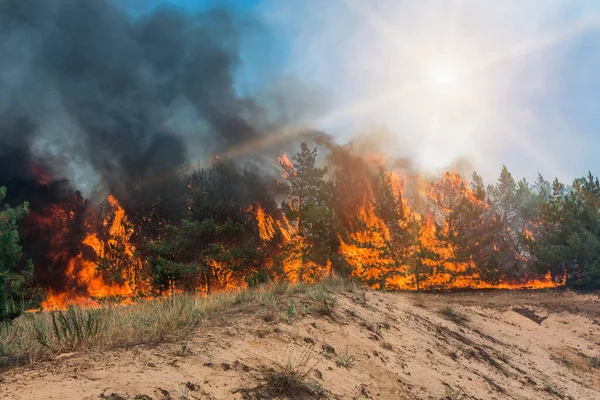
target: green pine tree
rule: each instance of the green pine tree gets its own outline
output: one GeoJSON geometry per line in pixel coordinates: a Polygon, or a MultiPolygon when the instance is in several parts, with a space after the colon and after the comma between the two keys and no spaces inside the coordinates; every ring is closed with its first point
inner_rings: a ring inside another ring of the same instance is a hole
{"type": "Polygon", "coordinates": [[[338,246],[338,242],[334,227],[337,223],[331,204],[333,193],[333,184],[325,179],[327,172],[327,167],[317,167],[318,148],[310,149],[306,143],[302,141],[300,151],[293,156],[291,164],[280,163],[289,187],[290,201],[282,205],[288,218],[292,221],[296,221],[297,231],[305,245],[302,250],[302,258],[304,263],[313,262],[318,265],[325,265],[327,261],[332,259],[333,254],[338,246]]]}
{"type": "Polygon", "coordinates": [[[566,281],[567,285],[592,289],[600,287],[600,215],[598,211],[600,207],[600,181],[590,173],[587,177],[576,179],[571,188],[567,188],[556,179],[552,185],[552,191],[547,201],[543,204],[541,213],[543,224],[540,237],[530,243],[532,251],[536,258],[540,271],[549,270],[556,276],[566,275],[566,281]]]}
{"type": "MultiPolygon", "coordinates": [[[[18,231],[18,222],[28,213],[28,203],[25,202],[23,205],[12,208],[6,203],[0,213],[0,320],[13,317],[17,315],[22,311],[22,307],[16,306],[14,300],[11,304],[10,300],[16,299],[21,295],[23,285],[27,278],[31,277],[33,270],[32,262],[22,263],[22,249],[19,243],[20,237],[18,231]]],[[[5,198],[7,191],[5,187],[0,187],[0,206],[5,198]]]]}

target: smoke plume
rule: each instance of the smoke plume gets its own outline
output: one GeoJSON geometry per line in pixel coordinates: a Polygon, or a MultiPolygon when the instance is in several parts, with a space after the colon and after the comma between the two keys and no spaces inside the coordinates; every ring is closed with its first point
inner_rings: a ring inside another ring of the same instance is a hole
{"type": "Polygon", "coordinates": [[[194,14],[172,6],[160,6],[141,16],[131,16],[119,3],[108,0],[0,0],[0,176],[0,185],[8,187],[9,203],[29,201],[32,211],[21,232],[25,259],[32,258],[36,267],[36,279],[45,286],[60,288],[66,286],[65,269],[69,260],[87,250],[82,244],[86,221],[90,220],[88,201],[100,206],[111,193],[132,216],[140,213],[160,196],[166,206],[183,201],[180,173],[185,163],[244,144],[259,141],[262,132],[273,131],[258,101],[240,96],[235,88],[234,73],[240,62],[240,38],[258,25],[253,21],[243,21],[227,9],[214,9],[194,14]]]}
{"type": "Polygon", "coordinates": [[[262,112],[255,102],[236,95],[232,74],[240,60],[238,55],[241,30],[253,24],[239,24],[227,10],[214,10],[192,15],[174,7],[162,6],[139,18],[134,18],[107,0],[76,1],[2,0],[0,4],[0,116],[0,182],[18,191],[18,183],[40,178],[32,176],[32,169],[40,169],[53,177],[64,177],[87,196],[113,194],[126,204],[125,187],[137,184],[142,192],[141,197],[150,199],[158,193],[166,193],[178,170],[193,152],[194,157],[222,151],[233,145],[256,138],[260,129],[248,121],[260,121],[262,112]]]}

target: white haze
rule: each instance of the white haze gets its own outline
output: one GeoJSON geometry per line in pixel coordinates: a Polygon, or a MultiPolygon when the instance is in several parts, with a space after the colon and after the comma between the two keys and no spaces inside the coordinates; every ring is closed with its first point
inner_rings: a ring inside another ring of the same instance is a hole
{"type": "MultiPolygon", "coordinates": [[[[332,132],[342,141],[384,128],[391,139],[382,146],[393,156],[410,156],[422,168],[431,170],[447,167],[457,159],[466,159],[489,181],[496,178],[503,163],[517,175],[532,179],[538,171],[548,178],[555,176],[567,181],[595,167],[590,126],[598,126],[598,112],[568,113],[563,105],[569,100],[569,85],[579,77],[573,74],[600,70],[600,45],[597,34],[600,26],[600,2],[567,0],[494,1],[469,0],[419,1],[374,0],[285,1],[267,0],[260,5],[261,18],[288,42],[286,72],[320,88],[332,105],[315,122],[319,128],[332,132]],[[581,47],[585,47],[587,65],[577,65],[581,47]]],[[[574,98],[573,108],[589,107],[588,100],[574,98]]]]}

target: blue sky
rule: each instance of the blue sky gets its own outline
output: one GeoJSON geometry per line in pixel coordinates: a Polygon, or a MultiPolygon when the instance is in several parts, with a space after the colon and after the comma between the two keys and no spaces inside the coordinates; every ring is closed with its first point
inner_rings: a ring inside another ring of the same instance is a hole
{"type": "MultiPolygon", "coordinates": [[[[242,93],[251,93],[286,78],[297,80],[311,93],[319,92],[319,106],[309,123],[329,131],[342,141],[373,137],[384,151],[395,157],[410,157],[423,169],[434,170],[448,167],[457,159],[466,159],[489,180],[495,179],[503,163],[517,175],[533,179],[538,171],[549,178],[555,176],[567,181],[590,170],[600,173],[600,158],[595,155],[600,139],[600,3],[595,0],[425,0],[421,1],[363,0],[169,0],[192,11],[221,4],[242,16],[252,15],[263,27],[251,36],[242,38],[242,64],[236,72],[237,84],[242,93]]],[[[133,12],[143,13],[162,1],[128,0],[127,6],[133,12]]]]}

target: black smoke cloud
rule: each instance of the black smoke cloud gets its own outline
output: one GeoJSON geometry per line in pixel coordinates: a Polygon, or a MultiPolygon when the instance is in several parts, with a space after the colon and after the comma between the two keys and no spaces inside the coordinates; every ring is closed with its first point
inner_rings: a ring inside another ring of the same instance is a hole
{"type": "Polygon", "coordinates": [[[242,23],[226,10],[217,9],[193,15],[175,7],[161,6],[143,16],[134,18],[109,0],[0,0],[0,165],[0,182],[19,192],[18,183],[31,180],[32,165],[41,168],[54,178],[67,178],[87,196],[101,198],[110,192],[126,203],[126,186],[138,186],[142,198],[151,199],[160,193],[167,195],[181,165],[188,159],[226,150],[230,147],[256,138],[262,129],[255,123],[262,120],[263,112],[252,100],[238,97],[232,75],[239,62],[239,40],[245,29],[253,29],[254,23],[242,23]]]}
{"type": "MultiPolygon", "coordinates": [[[[253,21],[242,21],[227,10],[217,9],[195,14],[170,6],[161,6],[141,16],[133,17],[125,11],[120,3],[112,0],[0,0],[0,186],[8,186],[9,203],[29,201],[32,212],[21,228],[24,257],[34,259],[36,280],[45,287],[60,289],[73,285],[64,273],[69,260],[87,250],[81,243],[86,233],[84,225],[91,209],[86,199],[99,206],[109,193],[115,196],[131,216],[143,215],[159,195],[177,219],[184,196],[179,173],[186,162],[208,157],[213,153],[225,153],[232,147],[259,141],[264,132],[272,132],[274,127],[266,122],[266,114],[256,100],[241,97],[236,92],[233,75],[240,62],[240,38],[259,26],[253,21]],[[50,209],[59,209],[65,218],[55,223],[50,209]]],[[[259,181],[268,169],[248,155],[248,164],[259,171],[254,175],[259,181]]]]}

